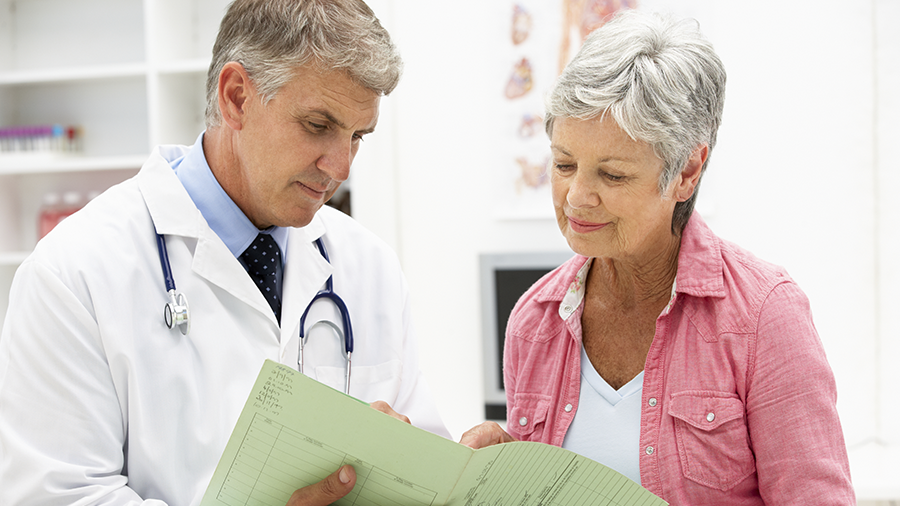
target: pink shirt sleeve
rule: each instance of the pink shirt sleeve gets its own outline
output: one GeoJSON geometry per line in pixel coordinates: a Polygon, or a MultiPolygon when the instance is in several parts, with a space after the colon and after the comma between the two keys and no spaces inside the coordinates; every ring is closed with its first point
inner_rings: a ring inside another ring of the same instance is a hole
{"type": "Polygon", "coordinates": [[[766,504],[856,505],[850,478],[848,460],[836,406],[836,384],[812,320],[808,299],[795,283],[782,283],[775,287],[764,302],[760,313],[759,326],[750,363],[755,365],[748,372],[747,418],[752,447],[755,454],[760,493],[766,504]]]}

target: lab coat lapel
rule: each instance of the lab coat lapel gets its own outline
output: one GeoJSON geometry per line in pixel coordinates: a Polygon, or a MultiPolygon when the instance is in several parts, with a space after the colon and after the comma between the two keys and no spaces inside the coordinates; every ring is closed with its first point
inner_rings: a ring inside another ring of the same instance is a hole
{"type": "Polygon", "coordinates": [[[324,234],[326,228],[317,214],[310,224],[302,228],[290,230],[283,281],[283,299],[284,303],[282,311],[281,342],[282,354],[292,337],[299,337],[299,320],[314,296],[322,288],[328,277],[332,275],[334,268],[321,255],[313,242],[324,234]]]}
{"type": "Polygon", "coordinates": [[[164,235],[179,236],[196,240],[191,267],[194,273],[225,290],[242,302],[265,314],[276,324],[275,317],[266,301],[246,272],[224,243],[211,229],[191,199],[166,160],[177,158],[178,153],[160,152],[160,149],[172,150],[177,148],[167,146],[156,149],[139,173],[139,185],[157,232],[164,235]]]}
{"type": "Polygon", "coordinates": [[[205,226],[201,231],[193,259],[192,268],[195,273],[226,291],[244,303],[266,315],[277,326],[277,322],[270,306],[243,267],[221,240],[209,227],[205,226]]]}
{"type": "Polygon", "coordinates": [[[145,163],[137,177],[141,192],[157,233],[164,235],[171,235],[197,238],[200,225],[204,222],[201,214],[192,201],[165,158],[177,157],[187,151],[170,146],[156,148],[145,163]]]}

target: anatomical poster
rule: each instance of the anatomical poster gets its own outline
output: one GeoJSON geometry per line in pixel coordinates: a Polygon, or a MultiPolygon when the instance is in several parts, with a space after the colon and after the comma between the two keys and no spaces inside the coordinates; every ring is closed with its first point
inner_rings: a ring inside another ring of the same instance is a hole
{"type": "Polygon", "coordinates": [[[544,130],[543,117],[544,99],[560,72],[577,51],[585,37],[618,10],[637,7],[637,0],[518,0],[510,2],[505,21],[497,25],[509,30],[502,49],[497,53],[508,70],[504,76],[505,81],[497,84],[497,92],[502,101],[503,131],[499,137],[506,140],[503,148],[506,158],[499,169],[501,185],[497,213],[499,219],[529,219],[552,218],[553,210],[549,187],[549,142],[544,130]]]}

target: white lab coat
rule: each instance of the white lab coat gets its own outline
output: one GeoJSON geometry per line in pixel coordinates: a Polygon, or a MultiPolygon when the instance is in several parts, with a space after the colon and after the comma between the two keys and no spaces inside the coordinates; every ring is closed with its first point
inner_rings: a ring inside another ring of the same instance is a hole
{"type": "MultiPolygon", "coordinates": [[[[265,358],[297,367],[299,317],[331,273],[335,291],[347,302],[355,335],[350,394],[368,402],[384,399],[418,426],[448,437],[419,370],[410,322],[407,287],[396,257],[385,244],[344,214],[324,207],[307,227],[289,230],[284,276],[282,328],[249,276],[197,210],[167,162],[189,148],[170,146],[157,149],[135,177],[105,192],[43,239],[16,273],[0,347],[0,504],[156,504],[189,505],[198,504],[265,358]],[[187,336],[164,326],[163,307],[167,300],[153,226],[166,237],[175,283],[189,299],[192,332],[187,336]],[[311,241],[323,236],[332,264],[325,261],[311,241]]],[[[343,391],[344,363],[338,340],[326,325],[312,331],[305,355],[305,373],[343,391]]],[[[340,323],[332,304],[316,302],[307,324],[324,317],[340,323]]]]}

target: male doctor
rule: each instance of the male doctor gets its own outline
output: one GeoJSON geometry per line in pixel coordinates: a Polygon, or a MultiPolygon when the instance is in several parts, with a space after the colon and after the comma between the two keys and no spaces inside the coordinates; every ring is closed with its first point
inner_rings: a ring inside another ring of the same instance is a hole
{"type": "MultiPolygon", "coordinates": [[[[11,291],[8,315],[0,337],[0,504],[143,504],[198,505],[265,358],[297,367],[301,315],[331,275],[335,292],[345,300],[356,333],[349,393],[394,415],[391,406],[419,427],[447,436],[418,367],[404,279],[395,255],[371,233],[325,203],[346,178],[362,138],[376,128],[380,97],[391,92],[398,81],[402,63],[386,31],[362,0],[236,0],[223,18],[208,75],[206,129],[192,146],[159,146],[135,177],[108,190],[47,235],[18,270],[11,291]],[[167,298],[156,235],[163,237],[177,289],[189,299],[189,327],[168,328],[163,313],[167,298]],[[330,264],[313,243],[320,238],[330,257],[330,264]]],[[[345,388],[343,345],[330,328],[321,324],[311,331],[304,355],[304,373],[340,390],[345,388]]],[[[290,504],[328,504],[350,491],[355,482],[354,470],[346,465],[321,482],[295,492],[290,504]]],[[[319,319],[342,322],[333,304],[316,303],[306,321],[307,329],[319,319]]]]}

